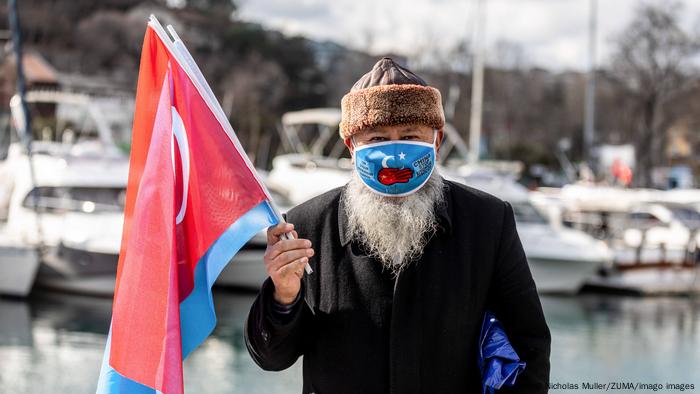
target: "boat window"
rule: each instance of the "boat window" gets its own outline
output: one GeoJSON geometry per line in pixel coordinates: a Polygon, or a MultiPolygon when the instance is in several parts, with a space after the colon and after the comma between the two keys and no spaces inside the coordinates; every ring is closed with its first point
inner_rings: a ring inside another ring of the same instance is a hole
{"type": "Polygon", "coordinates": [[[338,139],[338,127],[332,127],[327,125],[308,123],[309,124],[291,125],[286,128],[287,135],[292,146],[288,147],[293,153],[309,153],[318,156],[328,156],[336,159],[341,158],[350,158],[349,150],[345,146],[342,139],[338,139]]]}
{"type": "Polygon", "coordinates": [[[511,202],[514,212],[516,222],[523,223],[535,223],[544,224],[548,222],[542,215],[533,205],[528,202],[511,202]]]}
{"type": "Polygon", "coordinates": [[[114,144],[122,151],[126,153],[130,152],[131,140],[131,135],[133,122],[134,102],[131,98],[103,98],[93,102],[98,112],[109,129],[110,136],[114,144]]]}
{"type": "Polygon", "coordinates": [[[678,206],[671,206],[673,207],[668,207],[671,211],[674,217],[681,221],[685,226],[692,228],[696,228],[700,227],[700,212],[690,207],[678,206]]]}
{"type": "MultiPolygon", "coordinates": [[[[57,143],[64,148],[80,144],[89,147],[98,147],[112,149],[114,145],[125,153],[129,152],[133,109],[133,100],[114,97],[90,97],[78,95],[64,94],[57,92],[29,92],[28,96],[33,97],[28,103],[32,123],[31,132],[33,141],[45,143],[57,143]]],[[[50,150],[49,145],[41,145],[50,150]]]]}
{"type": "Polygon", "coordinates": [[[659,218],[652,214],[648,212],[632,212],[629,216],[630,221],[638,223],[638,225],[650,226],[662,224],[663,223],[659,218]]]}
{"type": "Polygon", "coordinates": [[[131,122],[115,122],[110,124],[110,131],[115,144],[121,151],[128,154],[130,152],[131,142],[131,122]]]}
{"type": "Polygon", "coordinates": [[[32,133],[34,141],[59,142],[74,144],[74,143],[100,139],[98,134],[97,125],[86,109],[85,104],[71,103],[32,102],[28,103],[32,117],[32,133]]]}
{"type": "Polygon", "coordinates": [[[54,213],[71,212],[82,212],[86,213],[105,212],[121,212],[124,208],[126,192],[124,188],[70,187],[36,187],[26,196],[23,202],[24,207],[33,209],[35,205],[40,212],[50,212],[54,213]]]}

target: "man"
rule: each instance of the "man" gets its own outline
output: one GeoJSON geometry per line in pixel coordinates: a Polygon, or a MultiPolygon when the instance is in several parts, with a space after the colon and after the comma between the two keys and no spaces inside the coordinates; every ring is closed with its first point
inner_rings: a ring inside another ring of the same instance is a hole
{"type": "Polygon", "coordinates": [[[341,136],[352,153],[355,169],[348,185],[330,191],[290,210],[284,223],[268,229],[268,245],[264,260],[270,277],[265,281],[245,324],[246,345],[255,362],[265,370],[285,370],[303,355],[303,393],[395,393],[400,394],[481,393],[481,379],[477,361],[479,335],[485,311],[490,310],[501,321],[515,351],[528,364],[513,386],[499,392],[538,393],[548,392],[550,335],[515,225],[512,206],[488,194],[441,178],[434,166],[443,135],[444,117],[439,91],[388,58],[383,58],[342,98],[341,136]],[[314,273],[305,276],[304,266],[309,263],[314,273]],[[282,235],[291,231],[294,239],[286,240],[282,235]]]}

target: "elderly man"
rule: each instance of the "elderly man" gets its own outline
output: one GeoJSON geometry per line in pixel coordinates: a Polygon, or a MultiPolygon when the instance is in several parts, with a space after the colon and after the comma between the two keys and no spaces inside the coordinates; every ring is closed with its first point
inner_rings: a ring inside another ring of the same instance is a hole
{"type": "Polygon", "coordinates": [[[546,393],[549,379],[550,334],[516,228],[512,205],[481,191],[442,179],[434,165],[443,135],[444,118],[439,91],[388,58],[383,58],[343,96],[340,133],[352,155],[355,168],[350,182],[298,206],[286,214],[287,223],[270,228],[264,261],[269,275],[251,309],[245,327],[246,345],[255,362],[265,370],[285,370],[303,355],[303,393],[395,393],[400,394],[481,393],[481,378],[477,360],[480,330],[485,311],[491,311],[500,320],[517,354],[528,364],[514,385],[501,392],[546,393]],[[314,273],[305,276],[304,265],[309,263],[314,273]],[[294,240],[281,236],[292,231],[294,240]]]}

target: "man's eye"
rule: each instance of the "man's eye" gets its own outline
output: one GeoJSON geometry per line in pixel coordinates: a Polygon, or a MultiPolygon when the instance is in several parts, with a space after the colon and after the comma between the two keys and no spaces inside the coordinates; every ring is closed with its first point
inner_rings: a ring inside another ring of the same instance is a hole
{"type": "Polygon", "coordinates": [[[419,138],[416,136],[411,135],[409,136],[403,136],[402,139],[405,140],[413,140],[419,138]]]}
{"type": "Polygon", "coordinates": [[[387,139],[384,137],[372,137],[371,139],[370,137],[370,141],[375,142],[384,141],[387,139]]]}

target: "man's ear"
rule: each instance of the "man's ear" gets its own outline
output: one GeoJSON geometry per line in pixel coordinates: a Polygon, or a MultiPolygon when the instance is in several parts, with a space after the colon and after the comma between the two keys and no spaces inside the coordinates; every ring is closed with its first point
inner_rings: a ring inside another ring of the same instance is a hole
{"type": "Polygon", "coordinates": [[[437,133],[436,142],[435,140],[436,149],[436,153],[439,153],[439,150],[444,137],[444,133],[443,128],[440,128],[437,133]]]}

